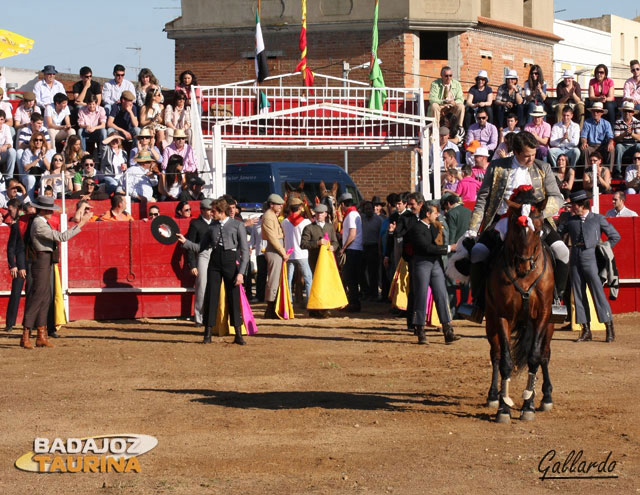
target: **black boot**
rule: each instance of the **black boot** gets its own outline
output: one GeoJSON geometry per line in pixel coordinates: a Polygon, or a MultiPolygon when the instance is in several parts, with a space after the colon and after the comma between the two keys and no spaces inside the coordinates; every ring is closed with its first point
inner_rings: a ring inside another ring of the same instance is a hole
{"type": "Polygon", "coordinates": [[[570,270],[569,264],[556,260],[554,275],[554,279],[556,291],[557,299],[562,300],[563,299],[568,277],[570,270]]]}
{"type": "Polygon", "coordinates": [[[212,341],[211,337],[212,333],[212,328],[209,326],[205,326],[203,344],[210,344],[212,341]]]}
{"type": "Polygon", "coordinates": [[[610,321],[605,323],[606,329],[606,337],[605,342],[613,342],[615,339],[615,335],[613,322],[612,320],[610,321]]]}
{"type": "Polygon", "coordinates": [[[458,313],[466,319],[475,323],[481,323],[484,317],[485,303],[486,280],[488,275],[487,264],[484,262],[471,263],[470,280],[472,295],[472,305],[464,304],[459,306],[458,313]]]}
{"type": "Polygon", "coordinates": [[[443,324],[443,330],[445,341],[446,344],[450,344],[458,340],[460,340],[460,336],[456,335],[453,328],[450,323],[447,323],[443,324]]]}
{"type": "Polygon", "coordinates": [[[267,307],[263,317],[266,319],[278,319],[278,317],[275,311],[275,301],[271,301],[273,302],[267,302],[267,307]]]}
{"type": "Polygon", "coordinates": [[[416,330],[416,334],[418,337],[418,344],[422,345],[426,345],[428,344],[427,339],[425,332],[424,326],[415,325],[416,330]]]}
{"type": "Polygon", "coordinates": [[[590,328],[590,326],[588,323],[582,325],[582,331],[580,337],[575,341],[578,342],[590,341],[592,340],[592,336],[590,328]]]}
{"type": "Polygon", "coordinates": [[[236,326],[235,329],[235,334],[233,343],[235,344],[242,345],[246,345],[246,343],[243,338],[242,333],[242,327],[240,326],[236,326]]]}

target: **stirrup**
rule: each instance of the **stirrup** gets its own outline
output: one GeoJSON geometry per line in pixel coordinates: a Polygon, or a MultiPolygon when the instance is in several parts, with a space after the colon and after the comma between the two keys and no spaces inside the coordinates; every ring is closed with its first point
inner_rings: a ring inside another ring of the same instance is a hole
{"type": "Polygon", "coordinates": [[[562,305],[560,299],[556,298],[553,303],[552,307],[552,311],[549,319],[549,323],[558,324],[564,323],[566,320],[568,315],[568,311],[566,306],[562,305]]]}
{"type": "Polygon", "coordinates": [[[458,307],[457,313],[465,319],[472,322],[480,324],[482,323],[484,316],[484,310],[472,304],[464,303],[458,307]]]}

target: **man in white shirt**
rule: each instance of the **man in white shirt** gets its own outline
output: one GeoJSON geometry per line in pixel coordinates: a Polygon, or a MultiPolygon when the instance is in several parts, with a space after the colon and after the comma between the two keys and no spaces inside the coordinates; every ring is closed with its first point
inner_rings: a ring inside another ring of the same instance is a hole
{"type": "Polygon", "coordinates": [[[139,199],[146,198],[147,201],[152,202],[156,201],[153,195],[153,187],[158,185],[158,179],[156,175],[150,168],[155,160],[149,152],[142,152],[135,158],[136,165],[129,167],[122,176],[119,190],[135,199],[139,199]]]}
{"type": "Polygon", "coordinates": [[[580,156],[580,150],[578,147],[580,135],[580,126],[572,120],[574,112],[570,106],[566,105],[562,111],[562,120],[552,127],[550,141],[549,143],[550,147],[548,156],[551,163],[552,167],[556,167],[557,157],[563,154],[567,156],[571,168],[575,168],[576,163],[580,156]]]}
{"type": "Polygon", "coordinates": [[[339,202],[344,214],[344,218],[342,228],[342,248],[340,251],[340,257],[346,256],[343,268],[343,277],[348,290],[347,296],[349,303],[345,310],[352,312],[359,312],[361,308],[359,296],[359,278],[362,268],[363,244],[361,217],[353,203],[353,198],[350,193],[346,192],[339,197],[339,202]]]}
{"type": "Polygon", "coordinates": [[[289,288],[291,292],[294,271],[301,270],[303,276],[306,294],[304,299],[305,307],[310,293],[312,282],[312,274],[308,260],[308,249],[301,249],[300,245],[303,229],[312,222],[303,217],[301,213],[303,202],[298,198],[294,198],[289,201],[290,214],[282,223],[284,234],[285,251],[293,250],[287,262],[287,268],[289,288]]]}
{"type": "Polygon", "coordinates": [[[75,129],[71,128],[70,117],[70,111],[68,107],[68,98],[66,93],[59,93],[55,95],[51,104],[46,106],[44,116],[51,139],[54,142],[66,140],[70,136],[76,134],[75,129]]]}
{"type": "Polygon", "coordinates": [[[608,218],[625,217],[635,217],[639,215],[635,211],[631,210],[625,206],[626,195],[623,191],[619,191],[614,193],[612,201],[614,208],[608,211],[605,216],[608,218]]]}
{"type": "Polygon", "coordinates": [[[114,79],[104,83],[102,94],[102,99],[105,109],[106,115],[109,115],[112,105],[117,103],[120,101],[123,91],[129,91],[135,95],[135,87],[131,82],[125,79],[125,67],[117,63],[113,70],[114,79]]]}
{"type": "Polygon", "coordinates": [[[7,180],[13,177],[16,160],[16,151],[13,147],[13,141],[9,127],[5,122],[5,112],[0,109],[0,171],[5,178],[7,180]]]}
{"type": "Polygon", "coordinates": [[[56,94],[61,93],[66,94],[65,88],[60,82],[55,79],[55,75],[58,73],[53,65],[46,65],[43,69],[43,79],[38,81],[34,86],[34,90],[33,91],[36,97],[36,104],[43,109],[48,105],[53,103],[53,99],[56,94]]]}

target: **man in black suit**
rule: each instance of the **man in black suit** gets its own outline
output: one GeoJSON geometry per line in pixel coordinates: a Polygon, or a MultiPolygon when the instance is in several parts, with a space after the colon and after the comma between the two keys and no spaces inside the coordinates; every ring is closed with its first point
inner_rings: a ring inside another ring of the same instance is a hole
{"type": "MultiPolygon", "coordinates": [[[[202,325],[202,310],[207,281],[207,272],[211,249],[207,249],[198,253],[188,250],[186,254],[187,263],[192,273],[196,278],[195,289],[194,320],[197,325],[202,325]]],[[[209,230],[210,225],[212,221],[212,199],[203,199],[200,203],[200,216],[192,220],[185,238],[194,243],[199,244],[209,230]]]]}
{"type": "MultiPolygon", "coordinates": [[[[453,194],[447,194],[441,198],[442,209],[445,213],[445,217],[449,230],[449,240],[453,245],[465,234],[471,217],[471,211],[464,206],[460,197],[453,194]]],[[[450,309],[454,316],[458,306],[457,295],[457,290],[458,284],[450,278],[446,276],[446,282],[450,309]]],[[[461,303],[467,303],[469,292],[469,283],[460,284],[461,296],[461,303]]],[[[448,258],[451,258],[451,253],[448,258]]]]}
{"type": "MultiPolygon", "coordinates": [[[[12,279],[11,294],[7,308],[6,319],[6,326],[5,331],[10,332],[16,323],[17,316],[22,289],[27,277],[27,268],[25,248],[23,237],[18,220],[18,213],[20,209],[20,199],[14,198],[9,201],[7,206],[11,217],[13,218],[13,222],[10,227],[10,234],[7,245],[7,256],[10,273],[12,279]]],[[[27,287],[27,294],[29,287],[27,287]]]]}
{"type": "Polygon", "coordinates": [[[186,249],[196,252],[211,248],[211,253],[207,273],[207,285],[205,293],[203,316],[204,332],[204,343],[210,343],[212,328],[216,323],[217,311],[220,293],[221,281],[225,284],[226,301],[229,311],[231,324],[235,330],[234,344],[245,345],[242,335],[242,313],[240,295],[240,287],[244,282],[244,275],[249,259],[249,253],[246,230],[243,223],[227,216],[228,206],[224,199],[217,199],[212,204],[212,213],[213,221],[209,230],[199,244],[193,243],[179,233],[177,237],[186,249]]]}
{"type": "Polygon", "coordinates": [[[415,327],[419,344],[428,344],[425,333],[427,289],[431,287],[432,292],[439,318],[443,326],[443,331],[446,343],[449,344],[459,340],[451,325],[451,316],[448,304],[444,273],[441,263],[441,257],[456,249],[454,244],[448,246],[436,244],[436,238],[439,234],[438,209],[434,204],[424,204],[421,208],[419,213],[420,219],[405,236],[405,242],[410,241],[412,249],[412,267],[410,275],[413,297],[413,309],[411,313],[411,322],[415,327]]]}

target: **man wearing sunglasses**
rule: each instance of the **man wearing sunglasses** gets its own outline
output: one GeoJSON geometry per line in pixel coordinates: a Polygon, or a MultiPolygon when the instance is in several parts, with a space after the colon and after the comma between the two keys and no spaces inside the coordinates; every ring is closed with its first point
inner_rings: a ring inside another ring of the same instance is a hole
{"type": "Polygon", "coordinates": [[[104,104],[106,114],[110,115],[111,107],[119,102],[124,91],[128,91],[135,96],[135,87],[131,82],[125,79],[125,68],[120,64],[115,64],[113,71],[114,79],[104,83],[102,94],[102,101],[104,104]]]}
{"type": "Polygon", "coordinates": [[[498,143],[498,131],[495,125],[494,125],[488,121],[488,113],[485,107],[481,107],[476,110],[476,123],[470,126],[468,130],[465,142],[465,146],[468,146],[474,140],[479,142],[481,146],[493,152],[496,148],[498,143]]]}
{"type": "Polygon", "coordinates": [[[630,62],[630,69],[632,76],[625,82],[623,92],[623,97],[625,101],[629,101],[633,103],[636,110],[640,110],[640,63],[637,59],[630,62]]]}
{"type": "Polygon", "coordinates": [[[633,157],[636,152],[640,151],[640,121],[633,116],[639,113],[635,110],[633,102],[629,101],[624,101],[620,109],[623,118],[616,121],[614,129],[615,152],[616,156],[615,160],[614,173],[615,178],[621,178],[622,174],[622,162],[624,157],[633,157]]]}
{"type": "Polygon", "coordinates": [[[432,84],[430,89],[428,117],[434,117],[436,127],[440,127],[440,117],[441,113],[453,113],[457,118],[458,124],[462,124],[464,117],[464,96],[460,82],[453,78],[453,71],[451,67],[446,66],[441,69],[441,78],[435,80],[432,84]]]}
{"type": "Polygon", "coordinates": [[[87,106],[91,100],[92,96],[96,97],[97,105],[100,106],[102,99],[102,89],[99,83],[92,78],[92,68],[85,66],[80,69],[80,80],[73,85],[72,91],[76,108],[87,106]]]}

